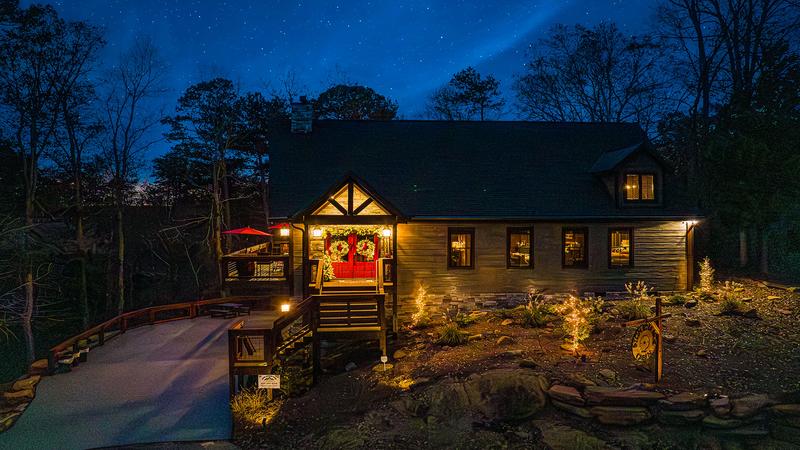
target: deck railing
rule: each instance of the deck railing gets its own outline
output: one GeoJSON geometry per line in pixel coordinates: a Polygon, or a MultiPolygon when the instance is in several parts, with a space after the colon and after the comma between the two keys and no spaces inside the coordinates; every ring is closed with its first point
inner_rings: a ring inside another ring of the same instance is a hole
{"type": "Polygon", "coordinates": [[[236,386],[235,378],[240,375],[248,375],[269,374],[281,354],[295,343],[311,333],[313,316],[313,298],[309,298],[293,306],[292,310],[282,315],[272,323],[271,328],[245,328],[245,320],[237,321],[228,331],[229,359],[229,371],[231,395],[235,394],[236,386]]]}
{"type": "Polygon", "coordinates": [[[59,361],[68,351],[73,363],[84,361],[90,348],[94,345],[102,345],[111,338],[123,333],[132,328],[144,325],[150,325],[197,317],[205,306],[226,303],[251,303],[266,299],[262,296],[237,296],[155,306],[128,312],[118,315],[62,342],[51,348],[48,353],[48,369],[51,373],[56,369],[59,361]]]}
{"type": "Polygon", "coordinates": [[[286,281],[289,274],[290,260],[289,255],[270,255],[248,254],[231,254],[222,257],[222,267],[226,281],[250,281],[257,282],[280,281],[286,281]]]}

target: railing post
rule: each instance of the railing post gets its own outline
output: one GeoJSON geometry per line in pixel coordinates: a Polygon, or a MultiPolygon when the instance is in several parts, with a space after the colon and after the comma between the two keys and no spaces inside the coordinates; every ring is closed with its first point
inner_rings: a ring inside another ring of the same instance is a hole
{"type": "Polygon", "coordinates": [[[235,342],[236,338],[233,330],[228,330],[228,346],[229,378],[229,392],[230,398],[233,398],[236,392],[236,388],[235,383],[236,383],[235,366],[235,342]]]}
{"type": "Polygon", "coordinates": [[[378,318],[380,326],[380,338],[379,336],[381,350],[383,356],[387,356],[387,334],[385,316],[385,295],[376,295],[378,314],[378,318]]]}
{"type": "Polygon", "coordinates": [[[320,356],[321,347],[320,336],[318,331],[319,325],[319,308],[317,298],[312,297],[311,312],[312,345],[312,383],[317,384],[319,374],[321,369],[320,367],[321,355],[320,356]]]}
{"type": "Polygon", "coordinates": [[[98,336],[98,345],[102,346],[105,342],[105,335],[104,330],[102,327],[99,331],[98,336]]]}
{"type": "Polygon", "coordinates": [[[128,326],[127,317],[125,317],[121,319],[121,324],[120,331],[121,333],[125,333],[127,330],[128,326]]]}
{"type": "Polygon", "coordinates": [[[151,309],[149,310],[148,311],[148,316],[149,324],[152,325],[155,321],[155,311],[151,309]]]}
{"type": "Polygon", "coordinates": [[[57,358],[57,356],[55,352],[51,350],[48,354],[48,373],[51,374],[56,370],[57,358]]]}

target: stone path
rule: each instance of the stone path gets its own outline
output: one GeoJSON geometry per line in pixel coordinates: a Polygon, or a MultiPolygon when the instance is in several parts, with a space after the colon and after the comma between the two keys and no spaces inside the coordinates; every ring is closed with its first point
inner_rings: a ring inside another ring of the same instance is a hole
{"type": "Polygon", "coordinates": [[[220,440],[230,439],[230,411],[228,407],[227,329],[232,321],[204,317],[133,329],[89,353],[89,360],[69,373],[43,378],[37,389],[36,398],[13,427],[0,435],[0,449],[24,450],[29,449],[81,449],[143,443],[173,441],[220,440]]]}

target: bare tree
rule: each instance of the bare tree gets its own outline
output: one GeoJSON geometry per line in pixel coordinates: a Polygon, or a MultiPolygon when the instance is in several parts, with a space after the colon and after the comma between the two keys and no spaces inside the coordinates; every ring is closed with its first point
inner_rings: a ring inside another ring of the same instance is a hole
{"type": "Polygon", "coordinates": [[[442,120],[485,120],[497,117],[502,114],[505,101],[502,97],[499,90],[500,82],[491,75],[483,77],[473,67],[468,67],[453,75],[448,83],[435,91],[429,99],[427,109],[430,117],[442,120]]]}
{"type": "Polygon", "coordinates": [[[602,23],[590,29],[579,25],[571,28],[560,24],[553,28],[549,37],[542,40],[526,66],[526,72],[518,76],[514,86],[519,114],[526,119],[553,121],[639,122],[645,129],[650,129],[662,112],[672,108],[668,80],[659,73],[659,63],[663,54],[661,45],[648,36],[626,37],[611,23],[602,23]]]}
{"type": "MultiPolygon", "coordinates": [[[[52,148],[58,130],[62,99],[72,94],[83,77],[89,61],[100,43],[97,30],[80,22],[64,22],[51,6],[34,6],[11,13],[9,26],[4,26],[0,35],[0,94],[2,98],[2,119],[4,128],[12,138],[12,147],[22,162],[24,185],[26,238],[22,244],[26,251],[32,243],[29,235],[33,228],[38,207],[37,194],[41,158],[52,148]]],[[[26,342],[28,359],[33,360],[35,356],[32,323],[36,309],[36,284],[41,281],[30,252],[23,252],[25,299],[20,318],[26,342]]]]}
{"type": "Polygon", "coordinates": [[[117,291],[116,312],[122,314],[125,304],[125,209],[130,200],[132,187],[136,179],[143,154],[159,139],[153,136],[153,129],[160,121],[160,115],[154,112],[152,101],[162,93],[161,80],[163,74],[164,66],[152,41],[146,38],[139,38],[128,52],[122,56],[119,63],[110,71],[107,81],[107,91],[103,106],[104,135],[103,139],[102,158],[107,171],[115,211],[117,254],[117,291]]]}

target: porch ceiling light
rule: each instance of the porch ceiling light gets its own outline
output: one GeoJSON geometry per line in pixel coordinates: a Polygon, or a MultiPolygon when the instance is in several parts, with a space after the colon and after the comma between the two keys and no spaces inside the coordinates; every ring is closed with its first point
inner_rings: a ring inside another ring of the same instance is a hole
{"type": "Polygon", "coordinates": [[[312,236],[317,238],[322,237],[322,229],[320,228],[315,228],[313,229],[312,230],[312,236]]]}
{"type": "Polygon", "coordinates": [[[392,230],[388,228],[384,228],[382,231],[382,235],[385,237],[390,237],[392,234],[392,230]]]}
{"type": "Polygon", "coordinates": [[[288,228],[281,228],[279,232],[280,236],[287,237],[290,235],[290,229],[288,228]]]}
{"type": "Polygon", "coordinates": [[[288,312],[290,311],[291,307],[290,303],[282,303],[281,306],[281,312],[288,312]]]}

